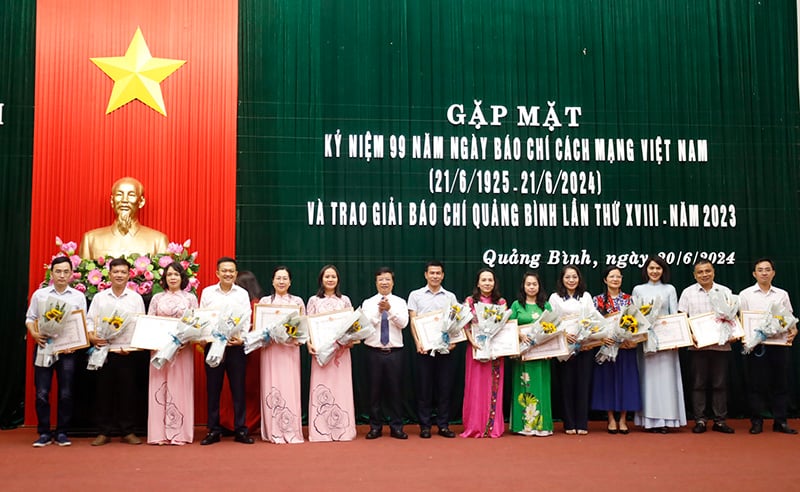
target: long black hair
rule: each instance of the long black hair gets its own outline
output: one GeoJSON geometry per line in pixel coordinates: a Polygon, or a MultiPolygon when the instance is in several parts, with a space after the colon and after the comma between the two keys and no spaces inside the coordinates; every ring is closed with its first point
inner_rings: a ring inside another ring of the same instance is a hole
{"type": "Polygon", "coordinates": [[[540,309],[545,310],[545,304],[547,301],[547,295],[543,286],[539,273],[529,269],[523,276],[518,293],[518,302],[524,307],[527,303],[527,295],[525,291],[525,284],[528,277],[534,277],[537,281],[539,285],[538,291],[535,299],[535,303],[540,309]]]}

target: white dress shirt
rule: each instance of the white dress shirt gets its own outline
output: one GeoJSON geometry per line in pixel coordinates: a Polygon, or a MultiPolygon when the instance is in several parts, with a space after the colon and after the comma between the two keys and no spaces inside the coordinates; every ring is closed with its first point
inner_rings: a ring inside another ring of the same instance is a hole
{"type": "Polygon", "coordinates": [[[235,284],[232,285],[230,290],[226,292],[222,291],[219,283],[207,287],[202,291],[200,301],[200,308],[219,310],[223,310],[227,307],[241,311],[243,314],[243,318],[240,323],[245,332],[249,330],[252,310],[249,295],[247,291],[235,284]]]}
{"type": "Polygon", "coordinates": [[[364,340],[367,346],[378,348],[399,348],[403,347],[403,342],[402,331],[408,324],[409,316],[406,301],[399,297],[392,294],[385,296],[381,294],[377,294],[363,301],[361,309],[364,314],[369,318],[375,329],[375,333],[364,340]],[[391,306],[388,312],[389,330],[389,343],[383,346],[380,341],[381,331],[381,313],[378,307],[378,303],[385,297],[391,306]]]}
{"type": "Polygon", "coordinates": [[[93,298],[87,314],[87,331],[94,332],[97,320],[100,315],[116,309],[133,315],[138,314],[145,314],[145,307],[142,297],[136,292],[130,289],[126,288],[119,297],[115,295],[112,288],[107,289],[99,292],[93,298]]]}
{"type": "Polygon", "coordinates": [[[766,311],[771,303],[778,303],[783,305],[791,312],[793,312],[792,306],[788,294],[785,290],[772,286],[765,293],[757,284],[740,291],[740,308],[742,311],[749,310],[766,311]]]}
{"type": "Polygon", "coordinates": [[[49,297],[53,297],[66,304],[72,308],[69,310],[82,310],[86,313],[87,305],[85,295],[79,291],[71,287],[67,287],[63,292],[59,293],[54,286],[48,286],[36,290],[31,297],[29,307],[26,313],[26,322],[32,322],[39,319],[41,315],[40,309],[49,297]]]}

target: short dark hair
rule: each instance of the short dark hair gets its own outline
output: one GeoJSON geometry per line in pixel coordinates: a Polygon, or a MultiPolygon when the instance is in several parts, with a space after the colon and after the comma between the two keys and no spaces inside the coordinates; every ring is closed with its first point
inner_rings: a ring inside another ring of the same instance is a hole
{"type": "Polygon", "coordinates": [[[764,262],[768,262],[773,270],[775,269],[773,260],[767,257],[763,257],[756,260],[753,265],[754,272],[758,264],[764,262]]]}
{"type": "Polygon", "coordinates": [[[185,270],[179,262],[173,261],[164,268],[164,272],[159,282],[164,290],[168,290],[168,287],[166,279],[168,270],[171,268],[179,274],[181,278],[180,289],[183,290],[188,286],[189,280],[188,275],[185,270]]]}
{"type": "Polygon", "coordinates": [[[317,297],[321,298],[325,298],[325,290],[323,284],[323,277],[326,270],[331,269],[336,273],[337,277],[337,284],[334,291],[334,295],[341,298],[342,297],[340,289],[341,277],[337,268],[333,264],[329,264],[322,267],[318,276],[318,286],[317,297]]]}
{"type": "Polygon", "coordinates": [[[658,256],[650,255],[647,259],[644,264],[641,271],[642,277],[643,282],[648,283],[649,279],[647,272],[648,265],[652,262],[654,262],[662,268],[662,275],[660,281],[665,284],[669,283],[671,278],[670,274],[670,270],[668,265],[664,259],[658,256]]]}
{"type": "Polygon", "coordinates": [[[285,270],[286,271],[288,275],[290,280],[292,279],[292,275],[291,271],[288,267],[283,265],[278,265],[280,266],[277,266],[273,269],[271,279],[273,279],[274,280],[276,273],[281,270],[285,270]]]}
{"type": "Polygon", "coordinates": [[[393,270],[388,267],[384,266],[379,268],[375,271],[375,276],[376,278],[381,275],[387,273],[391,275],[393,282],[395,278],[395,276],[393,270]]]}
{"type": "Polygon", "coordinates": [[[51,272],[57,264],[66,263],[70,266],[70,270],[73,270],[73,266],[71,261],[69,257],[67,256],[56,256],[51,262],[50,268],[51,272]]]}
{"type": "Polygon", "coordinates": [[[131,269],[131,265],[128,261],[128,260],[122,257],[118,257],[120,258],[115,258],[110,261],[108,265],[109,271],[113,269],[114,267],[119,266],[124,266],[129,270],[131,269]]]}
{"type": "MultiPolygon", "coordinates": [[[[275,281],[274,280],[276,275],[278,271],[284,270],[286,271],[291,282],[292,278],[292,274],[290,269],[284,265],[279,265],[274,268],[272,272],[271,280],[275,281]]],[[[276,295],[276,292],[273,284],[271,291],[272,297],[273,302],[276,295]]]]}
{"type": "Polygon", "coordinates": [[[556,292],[561,298],[566,299],[569,295],[566,288],[563,283],[563,278],[569,269],[573,270],[577,273],[579,281],[577,286],[573,295],[574,298],[581,298],[586,291],[586,285],[584,277],[577,266],[569,264],[563,267],[556,283],[556,292]]]}
{"type": "Polygon", "coordinates": [[[442,262],[437,260],[432,260],[434,261],[430,261],[426,264],[424,272],[426,272],[427,273],[430,267],[437,267],[441,268],[442,272],[444,272],[444,267],[442,262]]]}
{"type": "Polygon", "coordinates": [[[234,264],[237,270],[238,270],[238,265],[237,261],[233,258],[225,256],[221,257],[217,260],[217,270],[219,270],[219,266],[223,263],[227,263],[229,262],[234,264]]]}
{"type": "Polygon", "coordinates": [[[713,268],[713,264],[711,261],[706,258],[699,258],[694,262],[693,267],[693,269],[697,267],[698,266],[707,264],[712,265],[712,270],[713,268]]]}

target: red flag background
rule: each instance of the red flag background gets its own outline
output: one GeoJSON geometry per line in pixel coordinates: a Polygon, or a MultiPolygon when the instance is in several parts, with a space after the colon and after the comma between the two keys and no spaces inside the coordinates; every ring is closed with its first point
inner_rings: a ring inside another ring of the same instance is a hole
{"type": "MultiPolygon", "coordinates": [[[[191,251],[199,251],[201,288],[215,282],[215,258],[235,254],[237,50],[238,1],[232,0],[109,2],[105,0],[39,0],[37,4],[34,150],[31,229],[31,292],[38,286],[44,273],[40,265],[58,251],[54,242],[56,234],[66,241],[79,242],[85,231],[112,223],[114,217],[109,205],[110,188],[116,178],[134,176],[144,184],[147,202],[139,218],[146,225],[164,232],[174,243],[192,239],[191,251]],[[89,58],[123,56],[139,26],[153,57],[187,60],[185,64],[161,83],[167,117],[136,100],[109,114],[105,113],[114,82],[91,62],[89,58]]],[[[196,421],[205,422],[205,373],[199,359],[195,370],[196,421]]],[[[33,400],[32,363],[27,364],[25,424],[36,424],[33,400]]]]}

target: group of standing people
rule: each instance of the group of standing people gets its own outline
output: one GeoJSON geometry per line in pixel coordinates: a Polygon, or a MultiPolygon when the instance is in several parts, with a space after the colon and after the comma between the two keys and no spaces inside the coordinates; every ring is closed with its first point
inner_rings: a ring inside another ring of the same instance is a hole
{"type": "MultiPolygon", "coordinates": [[[[596,365],[593,350],[580,351],[564,362],[510,360],[513,379],[509,431],[525,435],[544,436],[552,435],[551,369],[559,371],[564,430],[567,435],[587,435],[589,408],[607,412],[609,433],[628,434],[628,413],[635,413],[634,423],[648,431],[664,433],[687,424],[678,350],[644,353],[635,343],[623,342],[615,361],[596,365]]],[[[364,342],[369,373],[370,429],[365,438],[381,438],[384,422],[388,420],[391,438],[407,439],[402,418],[403,331],[411,318],[439,310],[446,312],[459,301],[453,293],[443,288],[444,265],[434,260],[424,267],[425,286],[411,292],[407,301],[393,293],[394,273],[384,266],[375,273],[376,293],[360,306],[376,330],[364,342]]],[[[218,283],[203,289],[200,300],[185,290],[189,279],[179,262],[167,265],[161,280],[164,291],[152,297],[147,314],[177,318],[190,308],[235,309],[246,314],[242,326],[249,326],[253,303],[297,306],[301,314],[317,315],[354,307],[349,298],[340,291],[340,275],[334,264],[322,267],[318,280],[319,289],[307,302],[289,293],[292,272],[284,265],[273,269],[272,294],[258,299],[236,284],[238,269],[236,259],[222,256],[216,264],[218,283]]],[[[631,303],[631,296],[622,290],[623,270],[611,266],[603,272],[603,293],[592,297],[577,266],[565,266],[556,282],[555,292],[548,298],[538,272],[530,271],[523,276],[517,297],[508,309],[520,325],[533,323],[550,309],[567,316],[592,308],[604,315],[622,310],[631,303]]],[[[277,443],[303,443],[299,343],[287,345],[273,343],[260,350],[261,439],[277,443]]],[[[184,347],[172,362],[160,368],[149,367],[148,444],[184,444],[194,442],[193,353],[184,347]]],[[[308,413],[308,441],[348,441],[356,437],[350,345],[340,345],[333,361],[323,366],[312,364],[308,413]]],[[[503,406],[504,358],[486,361],[476,360],[468,347],[465,369],[462,437],[499,437],[504,433],[503,406]]],[[[750,433],[761,433],[766,410],[773,411],[775,432],[796,433],[787,423],[789,347],[762,346],[745,359],[748,372],[748,398],[752,413],[750,433]]],[[[432,354],[424,349],[417,333],[411,329],[416,348],[416,399],[421,438],[429,439],[434,425],[439,436],[456,437],[449,425],[455,362],[451,353],[432,354]]],[[[679,298],[669,279],[669,267],[660,257],[649,257],[642,270],[643,283],[633,288],[632,295],[658,306],[658,316],[684,312],[691,316],[711,311],[708,293],[715,289],[730,294],[729,288],[715,283],[713,264],[700,259],[694,266],[695,284],[685,289],[679,298]]],[[[72,378],[76,365],[76,354],[62,354],[52,367],[35,367],[36,401],[39,437],[33,446],[69,445],[68,430],[72,412],[72,378]],[[58,423],[51,432],[49,395],[54,371],[59,381],[58,423]]],[[[727,423],[727,378],[730,344],[691,351],[693,433],[705,432],[710,413],[714,432],[734,433],[727,423]],[[708,390],[712,395],[710,409],[705,399],[708,390]]],[[[91,445],[105,445],[116,430],[129,445],[142,443],[133,431],[133,407],[128,390],[133,371],[129,354],[112,352],[98,375],[97,388],[99,434],[91,445]]],[[[223,361],[216,367],[205,366],[208,398],[208,433],[200,442],[207,446],[221,440],[220,393],[227,373],[234,407],[234,441],[252,445],[245,419],[245,387],[246,357],[241,336],[228,340],[223,361]]],[[[140,295],[127,288],[130,264],[120,257],[109,263],[111,287],[95,295],[86,317],[90,343],[97,347],[109,343],[94,334],[97,315],[115,307],[131,314],[144,314],[144,303],[140,295]]],[[[39,347],[48,341],[35,330],[40,303],[52,295],[74,309],[86,309],[86,296],[69,286],[73,267],[67,257],[55,257],[50,265],[52,284],[33,293],[25,324],[39,347]]],[[[771,285],[775,267],[770,259],[759,259],[752,271],[757,283],[739,293],[742,310],[767,310],[770,303],[779,303],[791,311],[788,293],[771,285]]],[[[473,291],[465,301],[474,314],[476,303],[506,305],[492,269],[479,270],[473,291]]],[[[313,356],[318,349],[309,340],[308,350],[313,356]]],[[[469,344],[479,347],[467,328],[469,344]]]]}

